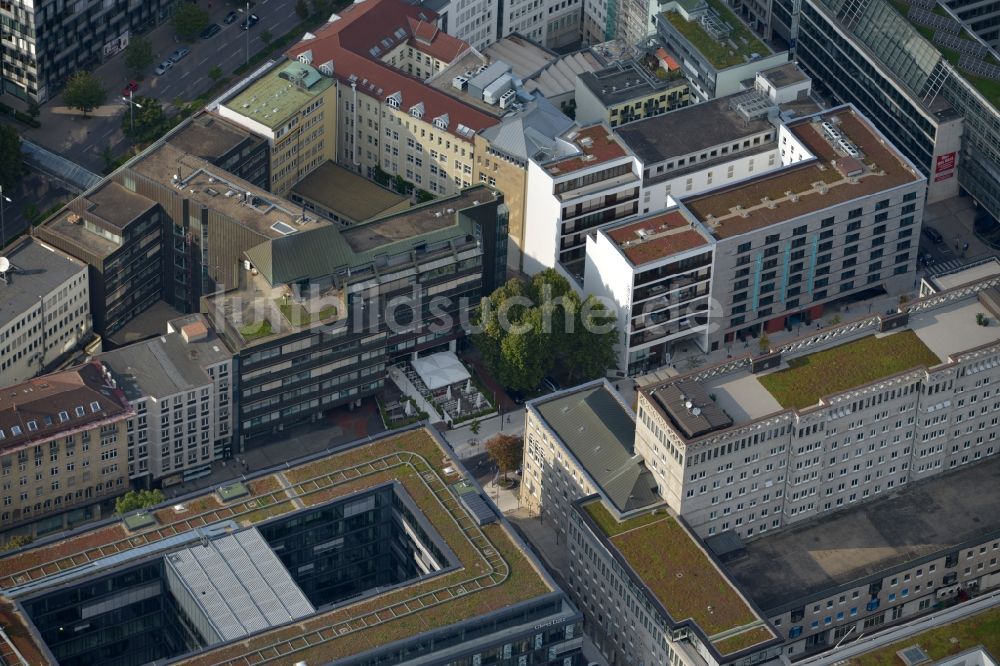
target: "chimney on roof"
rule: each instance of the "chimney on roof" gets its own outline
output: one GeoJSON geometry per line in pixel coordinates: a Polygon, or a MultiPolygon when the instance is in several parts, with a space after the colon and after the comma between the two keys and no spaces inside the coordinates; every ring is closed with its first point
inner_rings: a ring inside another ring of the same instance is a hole
{"type": "Polygon", "coordinates": [[[198,321],[186,325],[181,328],[181,335],[185,342],[188,343],[204,340],[208,337],[208,330],[204,322],[198,321]]]}

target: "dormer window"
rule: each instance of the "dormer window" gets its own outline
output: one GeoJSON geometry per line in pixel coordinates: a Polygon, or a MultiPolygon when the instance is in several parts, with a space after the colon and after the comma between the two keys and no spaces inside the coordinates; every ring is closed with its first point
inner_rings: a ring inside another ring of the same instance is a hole
{"type": "Polygon", "coordinates": [[[443,115],[436,117],[433,122],[434,126],[442,130],[447,130],[449,125],[449,118],[448,114],[443,114],[443,115]]]}
{"type": "Polygon", "coordinates": [[[420,102],[409,109],[410,116],[420,119],[422,119],[424,114],[424,103],[420,102]]]}
{"type": "Polygon", "coordinates": [[[92,413],[96,413],[100,411],[101,407],[99,402],[98,401],[94,401],[90,403],[90,408],[92,413]]]}
{"type": "Polygon", "coordinates": [[[402,101],[402,97],[401,92],[397,91],[390,95],[386,99],[386,103],[390,106],[397,109],[401,108],[402,101]]]}
{"type": "Polygon", "coordinates": [[[311,50],[307,50],[299,55],[298,60],[303,63],[308,65],[312,63],[313,55],[311,50]]]}
{"type": "Polygon", "coordinates": [[[82,417],[85,415],[85,411],[83,407],[78,405],[75,409],[75,415],[78,417],[82,417]]]}

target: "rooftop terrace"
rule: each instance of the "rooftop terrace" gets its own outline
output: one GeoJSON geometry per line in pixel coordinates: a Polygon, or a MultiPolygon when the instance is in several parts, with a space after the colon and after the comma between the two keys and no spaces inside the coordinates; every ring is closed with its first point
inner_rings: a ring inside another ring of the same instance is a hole
{"type": "Polygon", "coordinates": [[[880,139],[873,128],[851,109],[844,107],[829,113],[789,123],[788,128],[815,157],[789,165],[759,177],[683,200],[685,204],[699,220],[705,223],[716,237],[722,239],[740,235],[822,209],[923,179],[922,175],[910,167],[903,157],[880,139]],[[855,159],[833,147],[821,133],[820,125],[825,119],[837,124],[841,132],[861,153],[861,159],[855,159]]]}
{"type": "Polygon", "coordinates": [[[1000,514],[996,511],[1000,498],[1000,459],[990,459],[950,474],[944,474],[924,482],[912,484],[891,497],[855,506],[822,519],[795,526],[746,544],[746,557],[728,563],[725,568],[765,613],[773,614],[827,590],[831,594],[866,577],[933,555],[949,552],[962,544],[1000,534],[1000,514]]]}
{"type": "Polygon", "coordinates": [[[755,56],[764,56],[772,54],[772,50],[749,30],[721,0],[707,0],[708,7],[729,30],[727,35],[721,40],[711,34],[697,17],[689,22],[679,13],[675,11],[664,12],[664,16],[677,31],[700,53],[707,59],[716,70],[721,70],[748,62],[755,56]]]}
{"type": "Polygon", "coordinates": [[[227,102],[225,106],[237,113],[274,130],[283,126],[295,113],[333,85],[333,79],[323,75],[314,67],[298,61],[290,61],[285,66],[274,68],[227,102]]]}
{"type": "Polygon", "coordinates": [[[45,585],[57,573],[60,581],[89,574],[106,559],[175,537],[197,541],[196,529],[232,521],[241,526],[258,525],[273,517],[285,516],[388,482],[399,482],[457,559],[457,566],[430,577],[311,615],[294,623],[186,657],[177,662],[190,665],[257,663],[266,658],[324,663],[514,605],[556,591],[502,522],[479,527],[448,487],[461,478],[448,454],[427,430],[414,430],[348,449],[334,455],[262,475],[245,483],[251,493],[224,503],[215,492],[185,501],[181,510],[167,506],[153,510],[157,525],[131,533],[119,522],[56,542],[36,546],[0,559],[0,615],[16,647],[35,664],[49,664],[36,640],[27,630],[24,615],[10,606],[7,597],[18,596],[20,585],[45,585]]]}
{"type": "Polygon", "coordinates": [[[292,195],[297,195],[355,222],[360,222],[379,215],[400,210],[409,207],[409,197],[393,192],[350,170],[329,161],[316,168],[292,188],[292,195]]]}
{"type": "Polygon", "coordinates": [[[682,252],[709,245],[709,242],[680,209],[676,209],[598,232],[605,234],[614,242],[633,265],[637,266],[682,252]]]}
{"type": "Polygon", "coordinates": [[[599,124],[577,130],[563,138],[576,145],[581,154],[544,164],[545,169],[551,176],[560,176],[587,168],[593,167],[618,158],[625,157],[628,153],[620,141],[604,125],[599,124]]]}
{"type": "Polygon", "coordinates": [[[607,510],[599,500],[593,500],[582,505],[583,512],[591,518],[607,539],[612,549],[632,570],[655,600],[663,607],[676,624],[689,619],[697,625],[720,654],[725,655],[767,642],[777,637],[736,587],[729,581],[696,538],[671,515],[661,510],[619,522],[607,510]]]}

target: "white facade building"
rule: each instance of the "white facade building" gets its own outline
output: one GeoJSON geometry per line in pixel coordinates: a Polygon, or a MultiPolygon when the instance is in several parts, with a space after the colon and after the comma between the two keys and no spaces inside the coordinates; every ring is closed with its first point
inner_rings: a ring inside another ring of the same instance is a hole
{"type": "Polygon", "coordinates": [[[231,353],[201,315],[196,314],[169,322],[168,334],[105,353],[99,357],[132,404],[136,412],[127,425],[129,476],[133,481],[145,479],[171,485],[209,474],[211,462],[229,455],[233,425],[233,362],[231,353]]]}
{"type": "Polygon", "coordinates": [[[452,36],[469,43],[480,52],[498,39],[498,4],[489,0],[423,0],[419,6],[427,7],[437,13],[437,24],[440,29],[452,36]]]}
{"type": "Polygon", "coordinates": [[[8,270],[0,274],[0,384],[5,386],[22,382],[41,373],[61,357],[77,349],[90,338],[92,328],[88,274],[88,265],[34,238],[25,238],[9,248],[4,256],[9,265],[8,270]]]}
{"type": "Polygon", "coordinates": [[[501,5],[501,28],[499,37],[505,37],[513,33],[517,33],[551,49],[556,49],[572,45],[580,41],[583,28],[583,0],[511,0],[501,5]]]}

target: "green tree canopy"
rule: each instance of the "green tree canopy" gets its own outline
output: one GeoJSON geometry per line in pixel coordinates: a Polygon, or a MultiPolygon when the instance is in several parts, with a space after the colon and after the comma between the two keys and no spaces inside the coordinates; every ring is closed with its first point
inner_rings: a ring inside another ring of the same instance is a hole
{"type": "Polygon", "coordinates": [[[220,66],[216,65],[209,70],[208,75],[213,81],[217,81],[223,77],[224,73],[220,66]]]}
{"type": "Polygon", "coordinates": [[[508,471],[517,470],[521,465],[523,458],[523,441],[521,436],[500,433],[488,440],[485,444],[486,451],[490,458],[497,466],[506,481],[508,471]]]}
{"type": "Polygon", "coordinates": [[[172,18],[172,25],[179,38],[186,41],[190,41],[194,39],[209,25],[210,19],[208,12],[192,2],[181,2],[176,6],[172,18]]]}
{"type": "Polygon", "coordinates": [[[157,489],[151,490],[132,490],[117,498],[115,504],[115,509],[117,514],[122,515],[138,509],[149,508],[165,501],[165,496],[161,490],[157,489]]]}
{"type": "Polygon", "coordinates": [[[122,130],[129,138],[136,142],[150,142],[162,136],[170,127],[171,121],[163,109],[160,101],[156,99],[145,97],[134,98],[135,108],[127,109],[122,118],[122,130]],[[133,113],[134,115],[134,130],[133,127],[133,113]]]}
{"type": "Polygon", "coordinates": [[[77,71],[70,76],[63,91],[63,99],[67,106],[81,110],[85,116],[92,110],[105,102],[108,94],[106,89],[102,86],[99,80],[87,71],[77,71]]]}
{"type": "Polygon", "coordinates": [[[305,20],[309,15],[309,7],[306,0],[297,0],[295,7],[295,11],[299,18],[305,20]]]}
{"type": "Polygon", "coordinates": [[[1,549],[5,551],[11,551],[23,547],[32,543],[33,539],[30,535],[20,534],[11,537],[1,549]]]}
{"type": "Polygon", "coordinates": [[[153,64],[155,58],[151,42],[147,39],[140,37],[136,37],[131,40],[125,51],[125,63],[127,68],[136,76],[153,64]]]}
{"type": "Polygon", "coordinates": [[[9,192],[13,187],[19,183],[25,172],[20,136],[14,128],[8,125],[0,125],[0,185],[9,192]]]}
{"type": "Polygon", "coordinates": [[[608,368],[614,365],[617,334],[614,324],[615,317],[599,300],[589,295],[583,302],[565,278],[551,268],[533,276],[530,282],[513,278],[482,301],[475,323],[480,327],[473,340],[494,376],[505,386],[519,391],[531,391],[537,388],[545,376],[558,364],[571,381],[582,381],[602,376],[608,368]]]}

